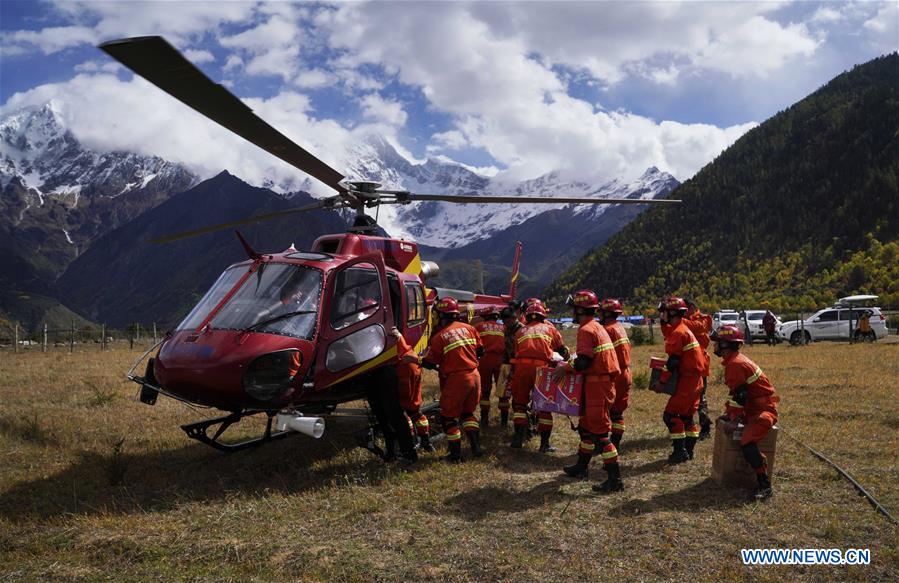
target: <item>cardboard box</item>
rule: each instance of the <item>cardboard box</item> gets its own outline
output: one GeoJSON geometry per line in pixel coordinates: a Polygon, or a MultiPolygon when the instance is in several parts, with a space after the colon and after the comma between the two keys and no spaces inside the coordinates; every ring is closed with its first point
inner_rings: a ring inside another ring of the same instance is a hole
{"type": "Polygon", "coordinates": [[[553,382],[551,374],[554,369],[547,367],[540,367],[537,371],[531,397],[531,406],[534,411],[557,413],[572,416],[581,416],[583,385],[583,374],[566,374],[559,381],[553,382]]]}
{"type": "Polygon", "coordinates": [[[654,391],[663,394],[674,395],[676,391],[676,387],[678,379],[678,374],[676,371],[672,373],[667,383],[661,386],[661,390],[655,389],[668,360],[656,357],[651,357],[650,362],[650,375],[649,388],[654,391]]]}
{"type": "MultiPolygon", "coordinates": [[[[712,478],[720,484],[741,486],[752,489],[757,488],[757,480],[754,471],[745,459],[740,446],[740,438],[742,434],[743,424],[739,425],[737,430],[730,436],[725,433],[723,423],[718,423],[715,432],[712,471],[712,478]]],[[[776,424],[758,445],[761,452],[767,459],[769,477],[773,477],[778,429],[776,424]]]]}

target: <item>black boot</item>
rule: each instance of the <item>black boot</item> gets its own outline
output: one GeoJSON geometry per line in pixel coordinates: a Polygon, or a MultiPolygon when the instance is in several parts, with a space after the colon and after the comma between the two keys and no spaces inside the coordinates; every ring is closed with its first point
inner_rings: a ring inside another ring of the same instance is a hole
{"type": "Polygon", "coordinates": [[[522,448],[525,437],[526,426],[522,425],[514,425],[514,433],[511,444],[511,448],[522,448]]]}
{"type": "Polygon", "coordinates": [[[688,456],[689,460],[694,460],[694,451],[695,445],[697,441],[697,438],[688,436],[684,440],[684,446],[688,456]]]}
{"type": "Polygon", "coordinates": [[[690,457],[685,448],[684,439],[675,439],[673,442],[673,451],[668,458],[668,464],[675,465],[689,461],[690,457]]]}
{"type": "Polygon", "coordinates": [[[621,451],[620,444],[623,434],[619,433],[612,433],[610,436],[610,441],[615,447],[619,455],[621,455],[621,451]]]}
{"type": "Polygon", "coordinates": [[[590,454],[578,452],[577,462],[572,465],[563,467],[563,471],[569,476],[575,478],[580,478],[584,479],[588,477],[588,466],[592,456],[590,454]]]}
{"type": "Polygon", "coordinates": [[[458,463],[462,461],[461,450],[461,440],[455,440],[451,441],[448,441],[448,454],[442,458],[443,460],[451,463],[458,463]]]}
{"type": "Polygon", "coordinates": [[[550,444],[550,440],[551,432],[546,432],[541,432],[540,434],[541,442],[539,448],[539,452],[544,453],[551,453],[557,450],[550,444]]]}
{"type": "Polygon", "coordinates": [[[484,454],[483,450],[481,447],[479,437],[479,431],[468,431],[467,434],[472,454],[475,457],[482,457],[484,454]]]}
{"type": "Polygon", "coordinates": [[[711,423],[706,423],[701,425],[701,429],[699,435],[699,440],[704,440],[710,438],[711,434],[711,423]]]}
{"type": "Polygon", "coordinates": [[[596,492],[607,493],[622,491],[624,490],[624,485],[620,477],[620,465],[616,462],[614,463],[605,465],[604,468],[608,474],[608,478],[605,482],[593,486],[592,490],[596,492]]]}
{"type": "Polygon", "coordinates": [[[758,486],[751,498],[756,501],[764,501],[773,496],[773,490],[771,484],[770,479],[766,473],[759,473],[757,476],[758,486]]]}
{"type": "Polygon", "coordinates": [[[500,424],[503,429],[508,428],[509,414],[509,410],[504,409],[500,411],[500,424]]]}
{"type": "Polygon", "coordinates": [[[479,423],[480,427],[485,429],[489,427],[489,409],[482,408],[479,423]]]}
{"type": "Polygon", "coordinates": [[[432,452],[436,451],[435,447],[431,443],[429,434],[419,435],[419,449],[424,452],[432,453],[432,452]]]}

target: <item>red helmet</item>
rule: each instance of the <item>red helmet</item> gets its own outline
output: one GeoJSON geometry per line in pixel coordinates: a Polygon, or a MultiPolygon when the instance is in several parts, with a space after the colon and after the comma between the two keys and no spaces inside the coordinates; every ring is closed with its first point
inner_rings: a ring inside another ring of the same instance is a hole
{"type": "Polygon", "coordinates": [[[616,299],[612,298],[607,298],[602,301],[601,309],[602,311],[620,314],[623,312],[622,306],[620,301],[616,299]]]}
{"type": "Polygon", "coordinates": [[[668,312],[679,312],[680,315],[684,315],[687,310],[687,304],[682,298],[678,297],[671,297],[664,301],[664,305],[659,309],[663,309],[668,312]]]}
{"type": "Polygon", "coordinates": [[[569,297],[566,303],[568,305],[581,308],[595,309],[599,307],[599,300],[597,294],[590,290],[579,290],[569,297]]]}
{"type": "Polygon", "coordinates": [[[526,317],[534,315],[540,316],[545,318],[547,314],[545,309],[541,302],[538,301],[527,306],[525,313],[526,317]]]}
{"type": "Polygon", "coordinates": [[[479,311],[479,315],[485,318],[490,317],[494,317],[494,316],[498,318],[500,315],[500,308],[497,306],[490,306],[483,308],[479,311]]]}
{"type": "Polygon", "coordinates": [[[533,297],[526,299],[526,306],[530,306],[532,304],[537,303],[541,303],[542,305],[542,300],[539,298],[533,297]]]}
{"type": "Polygon", "coordinates": [[[435,306],[435,310],[442,315],[457,315],[460,313],[458,301],[452,297],[446,297],[439,299],[435,306]]]}
{"type": "Polygon", "coordinates": [[[736,325],[727,324],[720,327],[711,333],[710,339],[716,342],[730,342],[742,344],[746,341],[745,340],[743,332],[736,325]]]}

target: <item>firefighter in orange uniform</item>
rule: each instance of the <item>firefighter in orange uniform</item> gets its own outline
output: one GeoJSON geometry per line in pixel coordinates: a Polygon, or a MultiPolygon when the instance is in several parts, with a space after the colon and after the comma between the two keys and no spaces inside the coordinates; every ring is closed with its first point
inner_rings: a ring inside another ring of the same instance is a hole
{"type": "Polygon", "coordinates": [[[604,328],[595,318],[599,303],[598,297],[592,290],[581,290],[574,293],[566,303],[573,308],[573,318],[579,325],[577,336],[576,356],[573,364],[564,363],[557,367],[554,376],[574,372],[584,374],[584,380],[582,401],[583,412],[580,418],[578,429],[581,440],[579,445],[577,463],[563,468],[564,472],[571,477],[584,478],[588,477],[588,465],[593,455],[600,455],[608,478],[604,483],[592,486],[594,491],[607,493],[623,490],[616,446],[610,441],[611,421],[608,409],[615,400],[615,378],[619,375],[620,370],[613,342],[604,328]]]}
{"type": "Polygon", "coordinates": [[[480,422],[481,426],[486,428],[489,424],[490,400],[493,387],[498,381],[505,351],[505,326],[499,322],[500,310],[496,307],[487,307],[480,313],[483,320],[474,326],[479,334],[484,345],[484,353],[480,360],[478,368],[481,380],[481,388],[480,407],[481,411],[480,422]]]}
{"type": "Polygon", "coordinates": [[[443,459],[452,462],[461,462],[461,430],[465,432],[468,438],[472,454],[476,457],[483,455],[479,437],[479,424],[474,414],[479,402],[480,392],[480,376],[478,372],[478,358],[483,352],[483,345],[476,329],[468,324],[458,321],[460,313],[457,301],[450,296],[437,301],[434,309],[439,314],[438,327],[432,334],[427,353],[422,363],[423,367],[439,370],[441,394],[440,399],[441,415],[450,453],[443,459]]]}
{"type": "Polygon", "coordinates": [[[395,326],[390,332],[397,340],[397,373],[399,385],[399,398],[400,404],[413,425],[414,431],[419,439],[420,450],[431,452],[436,451],[430,442],[429,429],[429,423],[427,417],[421,413],[422,395],[422,378],[419,357],[406,341],[401,332],[395,326]]]}
{"type": "MultiPolygon", "coordinates": [[[[528,425],[528,415],[527,411],[538,368],[548,366],[552,359],[552,354],[555,350],[564,358],[568,358],[568,350],[558,330],[552,324],[544,322],[546,313],[541,302],[536,302],[528,306],[525,312],[527,323],[515,333],[515,354],[511,385],[512,391],[513,422],[515,431],[511,445],[514,448],[522,448],[528,425]]],[[[550,438],[553,426],[553,418],[551,413],[541,412],[537,416],[537,431],[541,439],[539,451],[545,453],[556,451],[550,444],[550,438]]]]}
{"type": "Polygon", "coordinates": [[[698,411],[700,430],[699,439],[704,440],[710,436],[711,422],[709,415],[706,394],[711,360],[708,350],[710,343],[710,334],[712,330],[712,319],[710,315],[701,313],[695,303],[689,300],[684,300],[688,307],[687,316],[684,321],[699,343],[705,363],[702,372],[702,387],[698,411]]]}
{"type": "Polygon", "coordinates": [[[765,457],[759,450],[758,444],[777,422],[777,404],[779,399],[772,384],[759,367],[751,360],[739,351],[744,343],[744,336],[737,326],[725,325],[716,330],[712,335],[712,339],[716,344],[714,351],[715,355],[721,357],[725,372],[725,382],[730,391],[725,414],[718,421],[726,423],[725,430],[731,434],[739,422],[745,425],[740,440],[742,452],[749,465],[755,470],[758,486],[753,495],[753,499],[761,501],[771,497],[773,493],[765,457]]]}
{"type": "Polygon", "coordinates": [[[683,299],[678,297],[671,297],[661,304],[665,309],[659,313],[663,323],[663,330],[668,327],[665,337],[665,350],[669,357],[660,382],[666,383],[672,373],[677,372],[678,376],[675,393],[670,397],[663,414],[663,418],[672,439],[673,451],[667,460],[671,464],[679,464],[693,459],[695,444],[699,436],[699,427],[695,424],[694,416],[698,408],[702,386],[702,373],[705,363],[699,343],[685,323],[687,307],[683,299]]]}
{"type": "Polygon", "coordinates": [[[507,370],[504,386],[500,389],[498,406],[501,418],[501,427],[506,428],[508,424],[509,412],[511,408],[511,386],[513,363],[515,355],[515,336],[518,330],[524,326],[518,318],[516,310],[511,307],[505,307],[501,312],[501,319],[503,323],[505,335],[505,351],[503,357],[503,365],[507,370]]]}
{"type": "Polygon", "coordinates": [[[606,298],[601,305],[601,317],[603,325],[611,340],[614,347],[619,366],[620,373],[615,379],[615,401],[610,405],[611,435],[610,440],[620,455],[620,443],[625,430],[624,413],[628,406],[632,380],[632,374],[630,369],[631,355],[631,348],[630,341],[624,328],[616,319],[623,313],[621,304],[616,298],[606,298]]]}

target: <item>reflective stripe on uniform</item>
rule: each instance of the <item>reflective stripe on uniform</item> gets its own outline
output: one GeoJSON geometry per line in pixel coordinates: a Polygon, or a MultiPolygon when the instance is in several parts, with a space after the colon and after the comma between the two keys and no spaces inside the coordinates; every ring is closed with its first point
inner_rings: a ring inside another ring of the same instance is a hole
{"type": "Polygon", "coordinates": [[[624,422],[620,423],[613,422],[612,425],[611,425],[613,429],[617,429],[624,430],[625,428],[625,424],[623,423],[624,422]]]}
{"type": "Polygon", "coordinates": [[[613,449],[610,451],[603,451],[601,455],[602,459],[608,459],[612,458],[617,457],[618,454],[616,448],[615,450],[613,445],[613,449]]]}
{"type": "Polygon", "coordinates": [[[529,416],[525,413],[514,412],[513,415],[513,419],[527,419],[528,417],[529,416]]]}
{"type": "Polygon", "coordinates": [[[553,419],[551,418],[539,418],[538,421],[538,426],[547,426],[552,427],[554,423],[553,419]]]}
{"type": "Polygon", "coordinates": [[[699,431],[686,431],[685,434],[687,437],[691,437],[698,438],[699,436],[699,431]]]}
{"type": "Polygon", "coordinates": [[[671,432],[673,433],[670,433],[670,437],[673,439],[685,439],[686,436],[684,432],[676,433],[671,432]]]}
{"type": "Polygon", "coordinates": [[[593,451],[595,448],[595,444],[589,442],[581,441],[579,445],[580,448],[586,451],[593,451]]]}
{"type": "Polygon", "coordinates": [[[458,430],[458,428],[456,428],[456,432],[451,433],[447,433],[446,437],[448,441],[454,441],[461,440],[461,434],[458,430]]]}
{"type": "Polygon", "coordinates": [[[429,422],[427,418],[423,417],[418,420],[415,421],[414,424],[417,427],[429,427],[429,422]]]}
{"type": "Polygon", "coordinates": [[[700,346],[698,341],[694,341],[683,346],[682,350],[684,351],[691,350],[700,346]]]}
{"type": "Polygon", "coordinates": [[[757,381],[763,373],[759,367],[756,367],[754,374],[753,374],[746,379],[745,384],[748,385],[753,383],[757,381]]]}
{"type": "Polygon", "coordinates": [[[630,343],[629,338],[625,337],[623,337],[613,342],[613,346],[619,346],[624,344],[628,344],[630,343]]]}
{"type": "Polygon", "coordinates": [[[454,349],[462,346],[469,345],[477,345],[477,340],[473,338],[469,338],[467,339],[462,339],[454,342],[444,347],[443,352],[445,354],[454,349]]]}
{"type": "Polygon", "coordinates": [[[552,337],[548,335],[540,334],[524,334],[519,338],[515,341],[519,344],[526,340],[531,339],[540,339],[550,343],[552,342],[552,337]]]}
{"type": "Polygon", "coordinates": [[[611,343],[605,343],[598,346],[593,349],[593,353],[595,354],[606,351],[615,349],[614,348],[614,344],[610,342],[611,343]]]}
{"type": "Polygon", "coordinates": [[[732,408],[738,408],[742,409],[744,407],[732,399],[729,399],[726,404],[728,406],[732,408]]]}
{"type": "Polygon", "coordinates": [[[476,421],[466,421],[462,423],[462,427],[465,429],[471,428],[476,429],[480,428],[479,427],[479,423],[476,421]]]}
{"type": "Polygon", "coordinates": [[[487,330],[489,331],[483,331],[479,332],[480,336],[494,336],[505,337],[505,333],[498,331],[491,331],[487,330]]]}
{"type": "Polygon", "coordinates": [[[489,407],[490,405],[490,401],[488,400],[484,400],[480,401],[480,406],[483,407],[489,407]]]}

